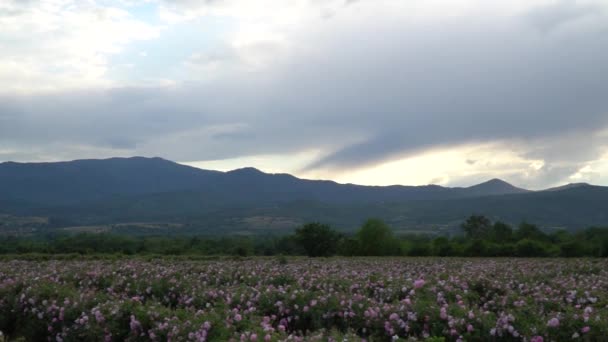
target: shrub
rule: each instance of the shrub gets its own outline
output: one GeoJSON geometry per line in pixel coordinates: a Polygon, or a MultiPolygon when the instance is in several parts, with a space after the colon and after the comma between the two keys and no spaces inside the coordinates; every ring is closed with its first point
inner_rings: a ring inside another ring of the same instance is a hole
{"type": "Polygon", "coordinates": [[[516,244],[515,249],[515,255],[522,257],[543,257],[549,254],[547,250],[544,245],[540,242],[533,240],[527,239],[523,239],[516,244]]]}

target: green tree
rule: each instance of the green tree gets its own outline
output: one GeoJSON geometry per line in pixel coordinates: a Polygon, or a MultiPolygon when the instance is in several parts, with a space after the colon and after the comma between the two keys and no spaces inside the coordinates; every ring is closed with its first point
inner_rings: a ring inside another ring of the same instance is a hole
{"type": "Polygon", "coordinates": [[[340,234],[333,230],[327,225],[319,223],[309,223],[296,230],[296,240],[305,251],[307,255],[311,257],[330,256],[335,254],[337,249],[340,238],[340,234]]]}
{"type": "Polygon", "coordinates": [[[499,243],[506,243],[512,240],[513,234],[513,229],[508,225],[500,221],[496,221],[492,226],[490,235],[492,240],[499,243]]]}
{"type": "Polygon", "coordinates": [[[560,245],[560,256],[567,257],[580,257],[585,255],[585,249],[583,245],[583,244],[578,241],[567,241],[569,242],[565,242],[560,245]]]}
{"type": "Polygon", "coordinates": [[[232,252],[233,255],[244,257],[248,256],[252,254],[254,249],[253,243],[251,239],[246,237],[242,237],[244,238],[239,238],[232,242],[233,247],[232,252]]]}
{"type": "Polygon", "coordinates": [[[453,255],[453,249],[448,238],[444,237],[439,237],[433,240],[433,247],[434,255],[445,257],[445,256],[449,256],[453,255]]]}
{"type": "Polygon", "coordinates": [[[548,236],[537,227],[536,225],[525,222],[522,222],[519,226],[518,230],[514,233],[517,240],[527,239],[534,240],[543,241],[548,240],[548,236]]]}
{"type": "Polygon", "coordinates": [[[419,241],[411,246],[408,251],[407,254],[409,256],[428,256],[432,255],[432,252],[431,247],[428,242],[424,241],[419,241]]]}
{"type": "Polygon", "coordinates": [[[345,237],[340,240],[338,248],[338,253],[343,256],[355,256],[360,254],[360,249],[358,240],[353,238],[347,237],[345,237]]]}
{"type": "Polygon", "coordinates": [[[600,242],[600,246],[598,256],[603,257],[608,257],[608,238],[604,237],[602,241],[600,242]]]}
{"type": "Polygon", "coordinates": [[[400,250],[399,243],[393,234],[392,229],[379,219],[368,219],[357,233],[357,239],[359,242],[360,251],[361,255],[369,256],[398,255],[400,250]]]}
{"type": "Polygon", "coordinates": [[[465,250],[465,254],[468,256],[477,257],[485,256],[489,253],[488,248],[488,243],[484,240],[478,239],[474,239],[470,244],[466,246],[465,250]]]}
{"type": "Polygon", "coordinates": [[[515,247],[516,256],[525,257],[538,257],[547,256],[548,252],[544,245],[540,242],[535,240],[527,239],[522,240],[518,241],[515,247]]]}
{"type": "Polygon", "coordinates": [[[490,232],[492,225],[490,220],[484,216],[480,215],[471,215],[461,226],[465,233],[468,238],[475,239],[483,239],[487,238],[490,232]]]}

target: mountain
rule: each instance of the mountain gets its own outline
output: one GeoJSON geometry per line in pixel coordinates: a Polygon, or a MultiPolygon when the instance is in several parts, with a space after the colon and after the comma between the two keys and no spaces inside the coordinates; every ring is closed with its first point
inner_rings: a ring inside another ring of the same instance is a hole
{"type": "Polygon", "coordinates": [[[570,183],[565,185],[551,188],[543,190],[544,191],[560,191],[574,188],[583,187],[590,187],[591,185],[587,183],[570,183]]]}
{"type": "Polygon", "coordinates": [[[116,195],[135,195],[201,188],[205,184],[212,182],[221,173],[214,171],[207,171],[181,165],[159,158],[150,158],[135,157],[131,158],[114,158],[102,160],[79,160],[67,162],[43,163],[21,163],[7,162],[0,164],[0,200],[14,200],[36,204],[72,204],[84,201],[97,200],[116,195]]]}
{"type": "Polygon", "coordinates": [[[424,186],[362,186],[350,184],[340,184],[329,181],[308,180],[300,179],[288,174],[266,174],[254,168],[244,168],[226,172],[204,170],[183,165],[159,158],[132,157],[134,158],[114,158],[102,160],[79,160],[68,162],[44,163],[20,163],[8,162],[0,164],[0,200],[22,201],[37,205],[73,204],[98,200],[115,196],[127,196],[184,191],[201,191],[215,194],[221,198],[229,197],[240,203],[245,200],[268,202],[302,199],[312,199],[330,202],[365,202],[455,198],[514,193],[524,191],[499,180],[494,180],[467,188],[447,188],[434,185],[424,186]]]}
{"type": "Polygon", "coordinates": [[[531,192],[528,190],[516,187],[502,180],[496,178],[467,188],[469,195],[474,196],[500,195],[507,194],[513,194],[531,192]]]}
{"type": "Polygon", "coordinates": [[[608,188],[588,185],[572,185],[540,191],[524,190],[496,178],[474,186],[450,188],[435,185],[417,186],[365,186],[328,181],[300,179],[288,174],[268,174],[254,168],[244,168],[226,172],[203,170],[183,165],[159,158],[133,157],[51,163],[17,163],[9,162],[0,164],[0,214],[49,218],[49,230],[68,226],[131,225],[139,222],[178,223],[183,228],[176,233],[245,232],[291,229],[302,223],[310,221],[323,221],[345,230],[351,230],[368,217],[382,218],[396,228],[420,231],[455,228],[468,216],[474,213],[515,224],[525,220],[549,227],[577,228],[592,225],[607,225],[608,188]]]}

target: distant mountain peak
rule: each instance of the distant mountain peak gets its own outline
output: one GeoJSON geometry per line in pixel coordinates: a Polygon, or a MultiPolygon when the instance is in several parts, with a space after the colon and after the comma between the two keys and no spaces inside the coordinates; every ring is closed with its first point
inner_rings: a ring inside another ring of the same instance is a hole
{"type": "Polygon", "coordinates": [[[571,189],[576,188],[584,187],[588,187],[592,186],[591,184],[583,182],[580,182],[576,183],[571,183],[561,186],[551,188],[543,190],[544,191],[558,191],[571,189]]]}
{"type": "Polygon", "coordinates": [[[501,179],[497,178],[493,178],[485,182],[479,183],[482,184],[498,184],[507,185],[511,185],[511,184],[501,179]]]}
{"type": "Polygon", "coordinates": [[[102,161],[107,160],[126,161],[158,161],[174,163],[173,161],[168,160],[161,157],[153,157],[137,156],[133,156],[131,157],[114,157],[106,159],[91,159],[89,160],[102,161]]]}
{"type": "Polygon", "coordinates": [[[226,173],[233,174],[265,174],[262,171],[254,167],[242,167],[244,168],[240,168],[229,171],[226,173]]]}
{"type": "Polygon", "coordinates": [[[519,188],[501,179],[494,178],[484,182],[467,188],[468,190],[481,193],[485,195],[502,194],[513,194],[518,193],[529,192],[529,190],[519,188]]]}
{"type": "Polygon", "coordinates": [[[505,186],[514,187],[513,185],[501,179],[497,178],[494,178],[472,186],[470,187],[489,186],[505,186]]]}

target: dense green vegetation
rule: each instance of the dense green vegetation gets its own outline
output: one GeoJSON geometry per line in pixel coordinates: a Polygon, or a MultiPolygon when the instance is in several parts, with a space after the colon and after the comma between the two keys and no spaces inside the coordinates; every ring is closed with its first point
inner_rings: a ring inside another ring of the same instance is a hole
{"type": "Polygon", "coordinates": [[[604,257],[608,256],[608,228],[590,228],[573,233],[563,230],[547,233],[534,224],[523,222],[516,228],[499,221],[494,223],[486,217],[473,215],[460,225],[464,234],[453,236],[405,235],[397,236],[387,224],[380,220],[374,219],[367,220],[354,235],[346,235],[333,230],[330,226],[318,223],[309,223],[296,230],[293,235],[239,236],[221,237],[186,236],[178,237],[156,236],[129,236],[109,234],[51,234],[38,238],[6,237],[0,241],[0,254],[25,254],[30,253],[53,254],[118,254],[131,255],[150,254],[173,255],[307,255],[312,257],[337,255],[350,256],[380,256],[384,255],[485,257],[504,256],[531,257],[604,257]]]}

